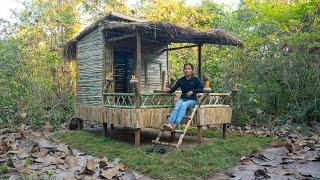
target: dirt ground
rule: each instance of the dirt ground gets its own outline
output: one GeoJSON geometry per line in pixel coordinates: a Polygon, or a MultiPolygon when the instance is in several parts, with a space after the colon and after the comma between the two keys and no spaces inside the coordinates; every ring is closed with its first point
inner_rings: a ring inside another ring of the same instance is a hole
{"type": "MultiPolygon", "coordinates": [[[[42,130],[34,130],[27,126],[23,126],[16,130],[7,128],[0,130],[0,161],[1,165],[0,172],[0,179],[6,178],[11,179],[27,178],[38,179],[49,179],[55,177],[55,179],[102,179],[115,177],[119,179],[151,179],[151,178],[134,171],[129,168],[118,159],[110,162],[107,158],[100,158],[89,155],[52,138],[51,137],[53,128],[46,124],[42,130]]],[[[290,132],[285,128],[281,128],[273,134],[278,138],[271,143],[271,147],[261,151],[254,151],[248,156],[239,158],[239,164],[232,168],[208,178],[211,179],[320,179],[320,139],[318,135],[314,135],[304,136],[297,132],[290,132]]],[[[107,136],[113,139],[133,144],[134,136],[133,129],[115,127],[115,130],[108,130],[107,136]]],[[[147,128],[142,130],[141,141],[141,146],[146,146],[151,145],[151,141],[156,137],[160,130],[147,128]]],[[[196,137],[192,136],[187,136],[184,140],[183,147],[196,145],[196,137]]],[[[90,132],[102,135],[102,128],[87,128],[86,130],[90,132]]],[[[170,140],[170,133],[166,132],[163,140],[170,140]]],[[[246,128],[242,133],[251,133],[250,128],[246,128]]],[[[213,140],[214,139],[204,138],[204,142],[213,140]]]]}

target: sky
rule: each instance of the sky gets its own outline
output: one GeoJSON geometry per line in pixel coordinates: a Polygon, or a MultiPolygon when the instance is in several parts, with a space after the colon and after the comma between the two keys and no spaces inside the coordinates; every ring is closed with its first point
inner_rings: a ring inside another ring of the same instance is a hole
{"type": "Polygon", "coordinates": [[[6,19],[7,21],[11,17],[11,13],[10,9],[18,9],[22,7],[22,6],[19,2],[18,0],[0,0],[0,18],[6,19]]]}
{"type": "MultiPolygon", "coordinates": [[[[7,19],[5,20],[10,20],[11,14],[10,8],[11,9],[18,9],[22,7],[22,5],[18,2],[21,2],[21,0],[0,0],[0,18],[7,19]]],[[[232,9],[235,9],[240,2],[240,0],[212,0],[215,2],[220,4],[224,4],[228,6],[232,9]]],[[[187,5],[191,5],[189,6],[195,5],[200,3],[200,0],[187,0],[187,5]]],[[[137,0],[127,0],[127,5],[129,6],[133,6],[135,3],[136,5],[137,0]]]]}

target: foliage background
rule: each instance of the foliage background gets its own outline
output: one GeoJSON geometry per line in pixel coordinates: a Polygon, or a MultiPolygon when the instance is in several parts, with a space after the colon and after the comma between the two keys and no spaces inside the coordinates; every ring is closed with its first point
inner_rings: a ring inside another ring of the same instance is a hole
{"type": "MultiPolygon", "coordinates": [[[[25,121],[36,126],[48,122],[52,124],[59,124],[72,116],[73,98],[75,85],[74,80],[76,62],[65,62],[60,55],[60,49],[63,44],[76,35],[82,28],[111,11],[116,11],[124,14],[138,16],[149,20],[170,22],[199,29],[221,28],[239,37],[246,44],[244,49],[214,45],[203,45],[203,70],[208,73],[212,81],[212,88],[217,92],[229,91],[235,82],[241,85],[239,93],[233,100],[234,113],[233,122],[240,125],[254,123],[272,124],[283,123],[289,118],[297,122],[303,123],[307,120],[320,120],[320,62],[319,58],[320,50],[320,0],[271,0],[265,1],[243,0],[237,9],[232,11],[209,0],[204,0],[197,6],[187,6],[185,0],[140,0],[135,7],[127,7],[125,2],[121,0],[94,0],[90,1],[78,0],[28,0],[23,3],[23,9],[14,12],[15,22],[10,22],[0,19],[0,124],[15,125],[25,121]]],[[[169,54],[170,66],[170,75],[177,77],[181,75],[181,67],[186,61],[196,64],[197,54],[197,48],[180,50],[169,54]]]]}

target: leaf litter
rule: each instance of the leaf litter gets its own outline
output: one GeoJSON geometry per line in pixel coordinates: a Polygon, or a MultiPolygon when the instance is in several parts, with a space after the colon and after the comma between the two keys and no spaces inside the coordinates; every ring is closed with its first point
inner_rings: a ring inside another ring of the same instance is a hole
{"type": "Polygon", "coordinates": [[[303,135],[297,131],[292,131],[289,126],[279,127],[269,130],[266,128],[253,128],[249,126],[245,126],[244,128],[238,127],[231,127],[231,131],[236,131],[242,133],[266,135],[264,136],[274,137],[273,141],[270,144],[269,148],[262,150],[253,150],[250,155],[239,158],[240,164],[230,169],[225,172],[217,174],[207,179],[320,179],[320,138],[317,134],[303,135]]]}
{"type": "MultiPolygon", "coordinates": [[[[40,131],[35,130],[28,126],[23,125],[16,130],[8,128],[2,129],[0,132],[0,157],[1,167],[7,170],[0,173],[0,179],[18,179],[21,174],[30,179],[85,179],[111,179],[115,178],[120,179],[136,179],[136,177],[144,177],[144,176],[132,171],[122,163],[120,159],[116,159],[110,163],[106,157],[100,158],[92,156],[78,150],[73,149],[69,146],[51,138],[49,134],[53,131],[53,127],[47,123],[42,128],[40,131]]],[[[64,125],[60,127],[66,127],[64,125]]]]}

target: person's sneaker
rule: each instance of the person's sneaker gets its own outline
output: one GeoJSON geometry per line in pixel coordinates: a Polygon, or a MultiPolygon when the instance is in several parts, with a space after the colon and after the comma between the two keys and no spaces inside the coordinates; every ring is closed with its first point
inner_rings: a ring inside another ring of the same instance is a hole
{"type": "Polygon", "coordinates": [[[173,128],[171,124],[167,124],[167,123],[163,125],[164,128],[169,131],[172,131],[173,128]]]}

